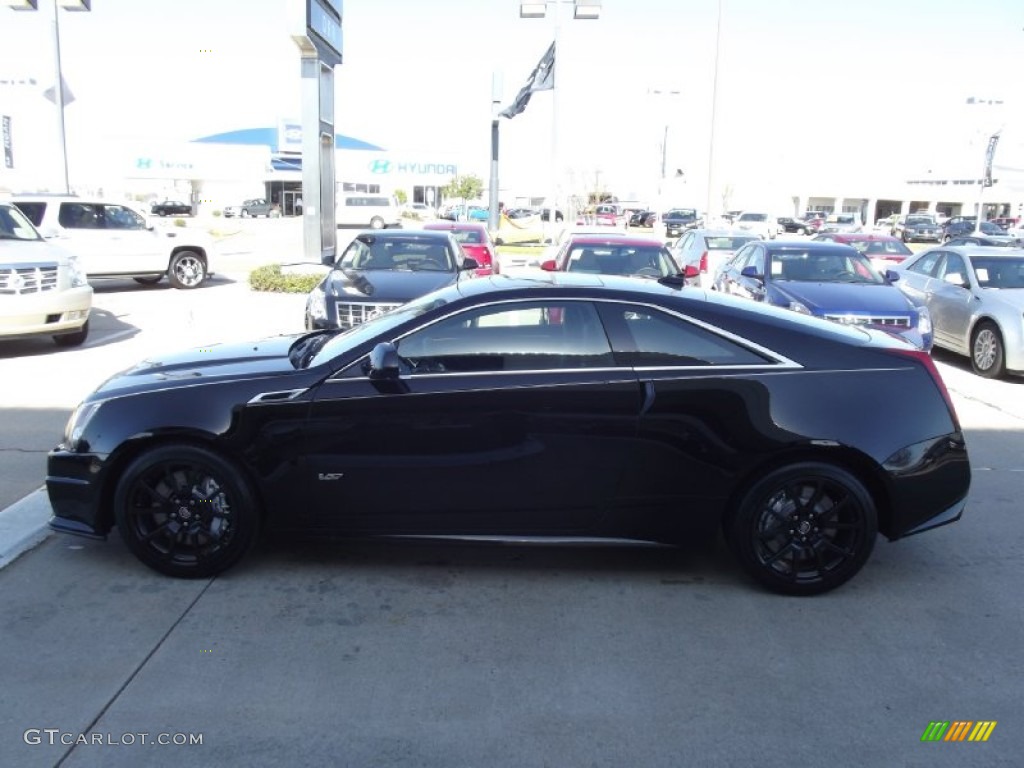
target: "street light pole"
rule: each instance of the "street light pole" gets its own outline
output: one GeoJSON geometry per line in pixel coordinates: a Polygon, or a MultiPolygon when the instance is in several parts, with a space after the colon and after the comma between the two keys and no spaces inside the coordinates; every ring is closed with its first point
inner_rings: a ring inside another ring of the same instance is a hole
{"type": "Polygon", "coordinates": [[[723,0],[718,0],[718,6],[713,77],[712,103],[708,161],[706,210],[705,217],[705,225],[709,227],[712,217],[714,189],[714,164],[716,124],[718,100],[719,66],[721,43],[722,10],[723,0]]]}
{"type": "MultiPolygon", "coordinates": [[[[70,193],[64,110],[65,110],[64,83],[62,71],[59,20],[59,6],[69,11],[91,12],[91,0],[52,0],[53,12],[53,41],[56,82],[54,88],[54,101],[57,109],[58,131],[61,150],[63,191],[66,195],[70,193]]],[[[0,0],[0,4],[6,5],[16,11],[38,11],[38,0],[0,0]]]]}
{"type": "Polygon", "coordinates": [[[59,12],[57,0],[53,0],[53,44],[55,55],[56,83],[55,90],[55,103],[57,108],[59,141],[61,149],[62,161],[63,190],[64,194],[70,194],[70,190],[64,112],[65,108],[64,89],[62,73],[61,53],[59,23],[59,12]]]}

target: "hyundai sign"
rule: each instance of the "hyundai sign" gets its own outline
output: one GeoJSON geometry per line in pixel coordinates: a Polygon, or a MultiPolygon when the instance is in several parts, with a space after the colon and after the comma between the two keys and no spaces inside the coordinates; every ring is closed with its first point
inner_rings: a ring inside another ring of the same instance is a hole
{"type": "Polygon", "coordinates": [[[312,40],[323,60],[332,66],[340,64],[342,60],[342,0],[307,0],[307,26],[312,40]]]}

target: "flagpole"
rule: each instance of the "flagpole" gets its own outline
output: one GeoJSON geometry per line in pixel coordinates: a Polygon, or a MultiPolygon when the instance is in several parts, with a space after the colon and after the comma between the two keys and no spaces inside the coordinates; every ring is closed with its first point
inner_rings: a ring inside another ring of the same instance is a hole
{"type": "Polygon", "coordinates": [[[559,143],[558,138],[559,93],[558,72],[559,63],[564,57],[559,45],[560,17],[559,8],[560,2],[553,2],[553,33],[554,59],[552,63],[552,109],[551,144],[552,198],[549,203],[548,225],[552,243],[554,243],[557,232],[557,206],[559,189],[558,174],[559,143]]]}

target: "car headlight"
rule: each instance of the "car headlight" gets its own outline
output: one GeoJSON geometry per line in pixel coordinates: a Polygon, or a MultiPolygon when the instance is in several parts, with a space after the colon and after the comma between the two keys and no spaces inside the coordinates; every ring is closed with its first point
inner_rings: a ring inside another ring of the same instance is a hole
{"type": "Polygon", "coordinates": [[[327,319],[326,299],[324,290],[321,286],[317,286],[310,293],[307,304],[307,309],[311,318],[320,319],[327,319]]]}
{"type": "Polygon", "coordinates": [[[932,324],[929,309],[925,306],[921,306],[917,308],[919,317],[918,322],[918,331],[922,334],[928,334],[932,333],[932,324]]]}
{"type": "Polygon", "coordinates": [[[74,411],[66,424],[64,436],[64,446],[66,450],[77,451],[84,431],[90,421],[102,403],[102,401],[82,402],[74,411]]]}
{"type": "Polygon", "coordinates": [[[71,282],[71,287],[81,287],[87,285],[87,275],[82,269],[78,256],[71,256],[68,261],[68,272],[71,282]]]}
{"type": "Polygon", "coordinates": [[[788,306],[789,309],[795,311],[799,313],[808,314],[808,315],[812,314],[809,308],[805,305],[799,301],[791,300],[788,306]]]}

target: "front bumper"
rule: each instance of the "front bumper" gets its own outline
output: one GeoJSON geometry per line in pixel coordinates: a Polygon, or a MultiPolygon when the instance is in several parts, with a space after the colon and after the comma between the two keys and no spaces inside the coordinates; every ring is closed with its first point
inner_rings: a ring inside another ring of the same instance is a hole
{"type": "Polygon", "coordinates": [[[47,464],[46,489],[54,514],[49,524],[53,530],[93,538],[104,539],[113,525],[112,516],[104,514],[101,505],[101,490],[103,457],[90,453],[73,453],[59,446],[48,453],[47,464]]]}
{"type": "Polygon", "coordinates": [[[92,286],[87,285],[60,291],[47,291],[6,297],[0,308],[0,338],[8,339],[73,332],[81,329],[88,318],[92,304],[93,292],[92,286]]]}

